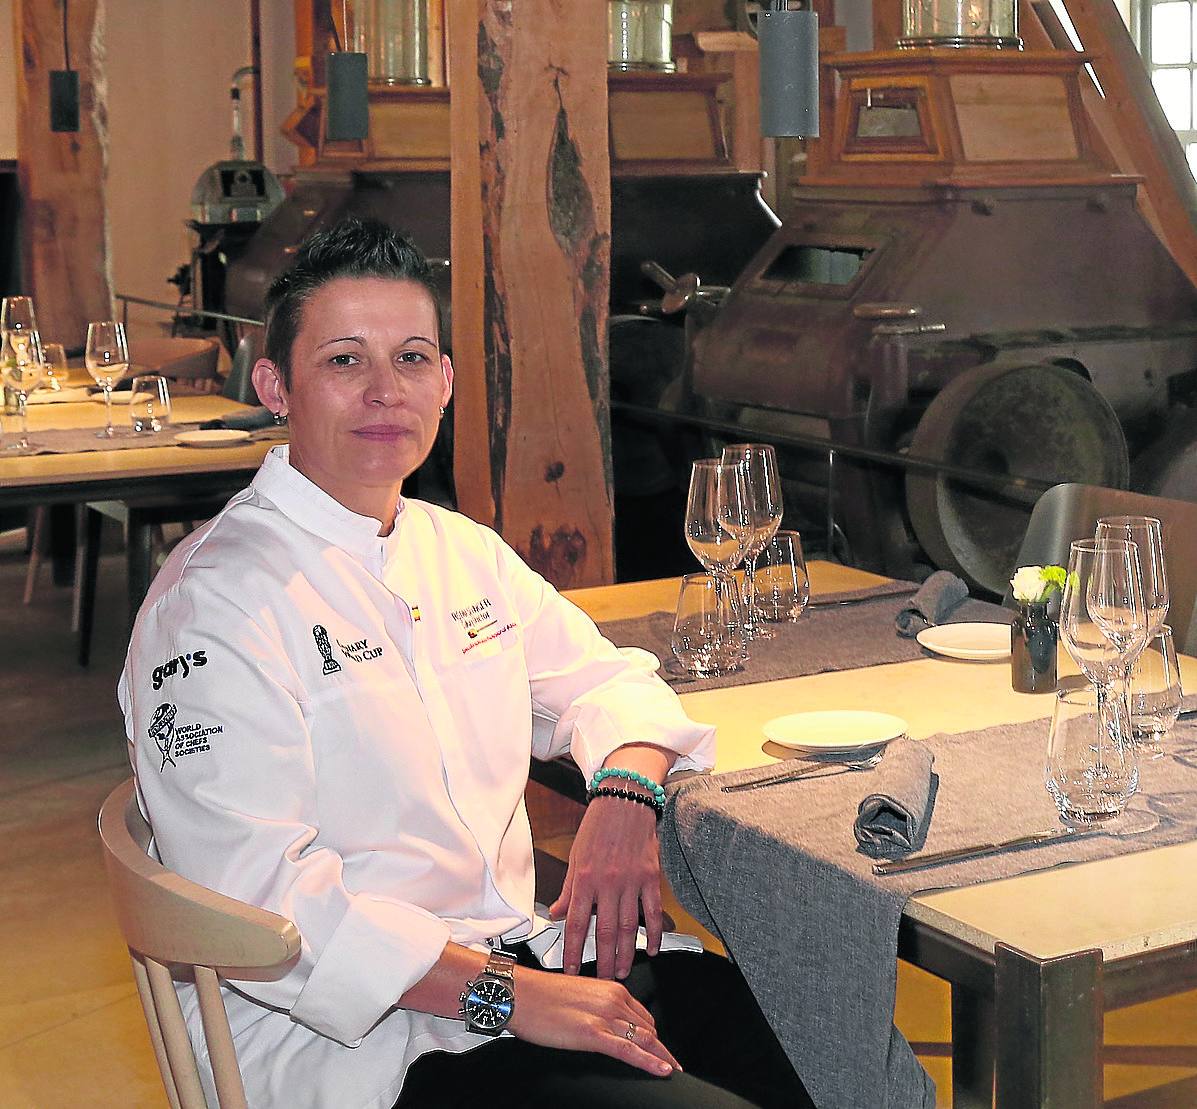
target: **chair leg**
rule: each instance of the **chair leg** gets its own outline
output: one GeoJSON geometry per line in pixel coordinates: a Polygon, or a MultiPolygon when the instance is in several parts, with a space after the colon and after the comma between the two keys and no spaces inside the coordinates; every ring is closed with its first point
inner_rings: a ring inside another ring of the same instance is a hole
{"type": "Polygon", "coordinates": [[[46,544],[48,521],[48,508],[42,504],[33,509],[32,532],[30,540],[30,551],[23,597],[23,604],[27,606],[31,603],[46,544]]]}
{"type": "Polygon", "coordinates": [[[74,531],[75,550],[73,575],[71,630],[74,634],[80,631],[83,586],[85,575],[85,563],[87,547],[86,536],[86,526],[88,511],[86,503],[74,505],[75,522],[74,531]]]}
{"type": "Polygon", "coordinates": [[[87,667],[89,663],[94,616],[95,598],[103,517],[97,512],[85,509],[85,537],[84,542],[83,573],[80,590],[80,622],[78,648],[78,661],[80,666],[87,667]]]}

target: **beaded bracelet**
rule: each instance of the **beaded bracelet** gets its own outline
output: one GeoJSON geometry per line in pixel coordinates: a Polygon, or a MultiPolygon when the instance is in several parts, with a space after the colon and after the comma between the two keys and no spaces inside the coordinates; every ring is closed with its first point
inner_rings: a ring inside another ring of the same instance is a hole
{"type": "Polygon", "coordinates": [[[657,819],[661,818],[662,808],[657,805],[653,798],[641,793],[624,788],[614,787],[600,787],[590,792],[589,801],[599,797],[614,797],[646,805],[652,808],[657,819]]]}
{"type": "Polygon", "coordinates": [[[652,779],[637,772],[622,768],[613,767],[599,769],[594,775],[590,783],[589,789],[592,793],[605,779],[613,777],[621,778],[640,785],[649,790],[652,794],[654,804],[659,808],[664,808],[665,796],[663,787],[652,779]]]}

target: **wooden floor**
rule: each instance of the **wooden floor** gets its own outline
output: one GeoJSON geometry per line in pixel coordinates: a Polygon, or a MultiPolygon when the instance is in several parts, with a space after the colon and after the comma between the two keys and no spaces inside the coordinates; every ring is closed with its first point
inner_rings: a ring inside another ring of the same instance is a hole
{"type": "MultiPolygon", "coordinates": [[[[103,557],[92,667],[86,672],[76,667],[69,624],[70,590],[53,588],[44,576],[29,609],[20,604],[25,565],[18,538],[0,540],[0,834],[7,848],[0,864],[0,1105],[5,1109],[56,1109],[61,1106],[130,1109],[166,1106],[123,947],[107,895],[94,822],[102,798],[129,773],[114,688],[124,650],[123,565],[117,554],[103,557]]],[[[1186,1078],[1197,1083],[1197,995],[1109,1015],[1107,1022],[1106,1095],[1119,1108],[1197,1105],[1197,1085],[1170,1085],[1186,1078]]],[[[923,973],[900,967],[898,1022],[939,1084],[941,1106],[951,1105],[947,988],[923,973]]],[[[532,802],[542,850],[566,857],[572,816],[565,806],[532,802]]]]}

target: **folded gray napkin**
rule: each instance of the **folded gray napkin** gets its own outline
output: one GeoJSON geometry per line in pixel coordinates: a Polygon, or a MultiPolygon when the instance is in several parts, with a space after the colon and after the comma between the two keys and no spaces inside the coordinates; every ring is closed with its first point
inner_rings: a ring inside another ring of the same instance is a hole
{"type": "Polygon", "coordinates": [[[955,608],[968,598],[968,588],[960,578],[948,571],[940,570],[931,575],[898,613],[895,623],[898,634],[911,639],[928,627],[945,621],[955,608]]]}
{"type": "Polygon", "coordinates": [[[264,406],[258,406],[247,411],[234,413],[223,418],[206,421],[200,425],[202,429],[225,429],[250,431],[273,426],[275,421],[273,413],[264,406]]]}
{"type": "Polygon", "coordinates": [[[926,745],[916,740],[901,738],[890,743],[882,761],[870,776],[876,788],[860,802],[854,825],[854,835],[862,851],[871,856],[888,856],[904,854],[920,846],[925,838],[933,807],[932,770],[934,756],[926,745]]]}

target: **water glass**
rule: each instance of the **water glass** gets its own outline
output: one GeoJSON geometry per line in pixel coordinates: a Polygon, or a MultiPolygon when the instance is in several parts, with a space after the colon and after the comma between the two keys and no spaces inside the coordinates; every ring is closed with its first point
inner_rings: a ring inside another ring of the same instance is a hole
{"type": "Polygon", "coordinates": [[[1100,696],[1096,688],[1086,685],[1080,688],[1065,688],[1057,692],[1049,735],[1045,776],[1046,786],[1056,803],[1062,823],[1073,828],[1084,829],[1116,822],[1138,785],[1138,769],[1131,741],[1131,729],[1125,698],[1121,696],[1100,696]]]}
{"type": "Polygon", "coordinates": [[[1157,759],[1163,756],[1162,739],[1175,723],[1179,715],[1183,693],[1172,630],[1168,625],[1163,625],[1137,659],[1131,671],[1129,697],[1133,740],[1139,760],[1157,759]]]}
{"type": "Polygon", "coordinates": [[[755,575],[756,614],[772,623],[797,621],[809,602],[809,580],[799,533],[794,531],[777,531],[760,554],[755,575]]]}
{"type": "Polygon", "coordinates": [[[164,425],[170,424],[171,404],[167,379],[159,375],[144,375],[133,378],[130,402],[130,417],[133,433],[138,434],[158,433],[164,425]]]}
{"type": "Polygon", "coordinates": [[[746,657],[746,645],[742,625],[741,605],[738,591],[719,576],[707,573],[695,573],[682,578],[671,645],[674,655],[685,670],[699,677],[715,676],[739,671],[746,657]]]}
{"type": "Polygon", "coordinates": [[[42,358],[44,370],[44,386],[52,391],[60,391],[67,379],[68,373],[68,365],[64,344],[53,342],[42,343],[42,358]]]}

